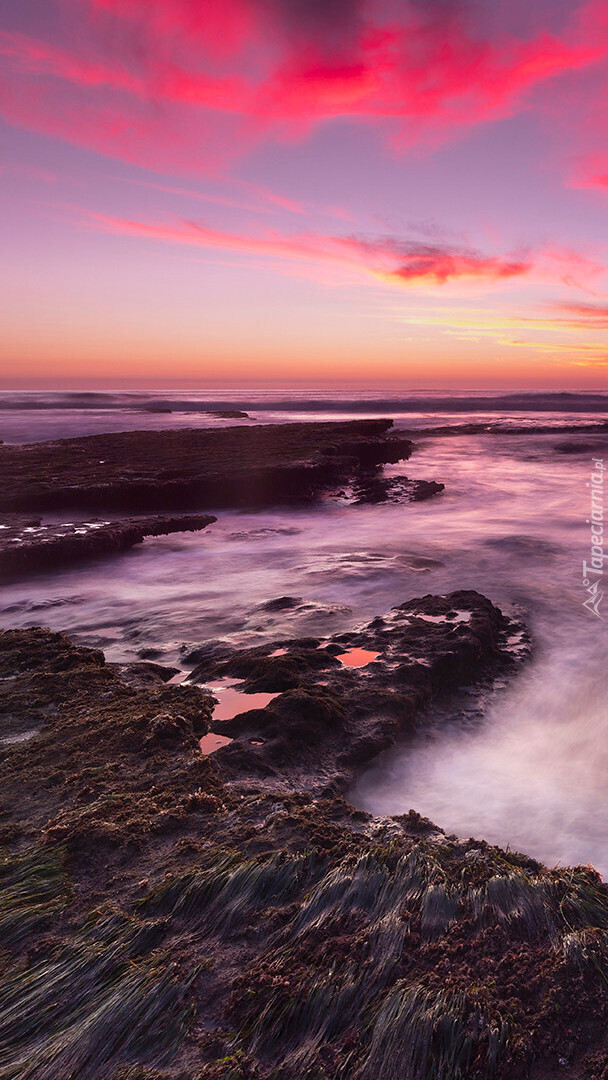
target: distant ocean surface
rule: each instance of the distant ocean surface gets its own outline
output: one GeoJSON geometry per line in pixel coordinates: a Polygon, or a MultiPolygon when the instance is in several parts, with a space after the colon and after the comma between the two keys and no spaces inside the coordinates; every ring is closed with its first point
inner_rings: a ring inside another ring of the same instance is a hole
{"type": "Polygon", "coordinates": [[[423,503],[352,506],[331,499],[314,506],[250,512],[218,511],[218,522],[203,532],[150,539],[127,554],[5,586],[0,595],[0,620],[3,626],[47,625],[105,650],[110,660],[134,660],[153,649],[160,662],[181,664],[182,650],[214,637],[251,645],[278,638],[333,633],[369,619],[412,597],[464,588],[478,589],[506,611],[520,612],[532,630],[535,654],[520,674],[498,691],[480,725],[465,723],[460,715],[430,714],[427,736],[385,755],[361,777],[351,798],[373,813],[394,814],[414,808],[451,832],[521,849],[549,863],[593,863],[608,876],[608,595],[596,614],[584,607],[583,563],[590,556],[590,488],[594,457],[608,462],[608,393],[358,392],[217,391],[0,394],[0,438],[12,443],[130,429],[234,425],[379,416],[393,417],[396,428],[421,432],[412,458],[386,471],[445,483],[445,492],[423,503]],[[268,613],[260,607],[266,600],[286,594],[307,599],[308,609],[268,613]],[[252,420],[220,419],[211,411],[246,410],[252,420]],[[423,434],[421,428],[454,428],[451,436],[423,434]]]}
{"type": "Polygon", "coordinates": [[[446,422],[490,422],[504,427],[535,424],[540,418],[545,425],[567,422],[574,426],[608,416],[608,391],[586,392],[518,392],[490,393],[482,391],[444,392],[425,390],[406,392],[368,391],[300,390],[296,393],[282,390],[220,390],[198,393],[192,391],[48,392],[0,392],[0,437],[6,442],[26,442],[123,430],[226,426],[236,421],[212,416],[214,412],[237,410],[247,412],[251,418],[240,423],[281,423],[302,420],[347,419],[371,416],[392,416],[396,425],[413,429],[446,422]]]}

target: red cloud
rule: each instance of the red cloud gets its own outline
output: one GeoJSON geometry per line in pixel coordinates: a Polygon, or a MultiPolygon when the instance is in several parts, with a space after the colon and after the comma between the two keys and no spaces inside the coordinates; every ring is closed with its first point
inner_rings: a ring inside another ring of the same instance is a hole
{"type": "Polygon", "coordinates": [[[474,278],[493,281],[525,274],[531,269],[531,261],[504,259],[469,250],[460,250],[386,238],[367,240],[354,236],[341,236],[304,233],[285,235],[272,231],[256,236],[223,232],[194,221],[181,221],[170,224],[136,221],[90,213],[89,218],[96,228],[113,233],[211,249],[237,251],[251,255],[283,259],[298,262],[323,264],[358,271],[393,284],[405,282],[413,284],[430,283],[438,286],[450,281],[474,278]]]}
{"type": "Polygon", "coordinates": [[[597,189],[608,189],[608,156],[604,153],[597,153],[584,156],[577,164],[572,182],[574,187],[597,189]]]}
{"type": "MultiPolygon", "coordinates": [[[[70,38],[61,46],[16,33],[0,35],[0,49],[9,64],[0,88],[0,110],[10,122],[63,137],[114,156],[148,166],[194,172],[212,168],[270,134],[293,137],[322,122],[343,116],[382,122],[396,142],[441,141],[470,126],[516,111],[526,94],[553,76],[576,70],[606,55],[608,28],[598,0],[581,2],[568,26],[552,33],[530,29],[527,35],[494,30],[471,2],[438,6],[407,0],[397,6],[390,0],[328,0],[322,5],[291,4],[286,0],[134,0],[66,0],[71,3],[70,38]]],[[[47,0],[51,13],[58,0],[47,0]]]]}
{"type": "Polygon", "coordinates": [[[495,257],[482,258],[475,253],[465,252],[454,252],[437,249],[431,249],[417,253],[412,253],[410,260],[393,272],[393,276],[409,281],[428,276],[433,278],[441,284],[453,278],[470,277],[482,277],[492,280],[522,275],[530,270],[531,264],[522,260],[505,260],[495,257]]]}
{"type": "Polygon", "coordinates": [[[604,304],[560,302],[553,305],[565,314],[568,325],[584,327],[589,330],[608,328],[608,305],[604,304]]]}

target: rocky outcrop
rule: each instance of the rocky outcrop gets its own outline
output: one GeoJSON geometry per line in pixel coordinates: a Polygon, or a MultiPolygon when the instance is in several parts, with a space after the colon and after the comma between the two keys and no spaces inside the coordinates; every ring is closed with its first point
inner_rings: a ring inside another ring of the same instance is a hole
{"type": "Polygon", "coordinates": [[[538,421],[534,423],[526,424],[507,423],[504,419],[490,420],[485,421],[432,426],[407,430],[400,430],[400,433],[416,438],[430,436],[455,436],[485,434],[508,435],[528,435],[566,433],[570,434],[595,432],[608,434],[608,420],[578,423],[574,426],[572,422],[560,423],[553,422],[545,423],[538,421]]]}
{"type": "Polygon", "coordinates": [[[240,410],[232,409],[224,410],[213,411],[209,414],[220,419],[248,419],[250,418],[248,413],[240,410]]]}
{"type": "Polygon", "coordinates": [[[70,510],[136,512],[259,506],[308,502],[330,487],[350,481],[362,467],[407,459],[413,447],[409,439],[388,435],[392,420],[364,420],[347,422],[287,424],[283,425],[124,432],[32,444],[0,446],[0,512],[17,512],[70,510]]]}
{"type": "Polygon", "coordinates": [[[363,472],[353,483],[351,496],[356,504],[373,504],[385,502],[409,502],[422,501],[442,492],[446,488],[444,484],[433,481],[419,480],[412,480],[405,476],[384,476],[380,470],[372,472],[363,472]]]}
{"type": "Polygon", "coordinates": [[[178,532],[202,530],[217,519],[211,515],[177,515],[173,516],[152,516],[145,518],[129,518],[118,521],[80,521],[58,525],[42,524],[40,520],[22,519],[8,517],[0,518],[0,578],[25,573],[30,573],[80,561],[120,553],[142,542],[145,538],[178,532]]]}
{"type": "MultiPolygon", "coordinates": [[[[235,775],[274,775],[302,790],[345,792],[359,768],[401,737],[417,733],[422,711],[430,701],[454,692],[465,683],[487,684],[498,672],[512,668],[527,652],[527,633],[522,625],[507,618],[484,597],[473,591],[461,591],[440,597],[430,595],[407,602],[365,626],[325,639],[282,640],[249,649],[233,649],[220,643],[201,653],[188,681],[211,685],[218,680],[231,679],[243,693],[275,693],[275,698],[262,709],[250,709],[216,725],[214,730],[234,740],[215,754],[224,769],[235,775]]],[[[281,597],[282,604],[295,598],[281,597]]]]}

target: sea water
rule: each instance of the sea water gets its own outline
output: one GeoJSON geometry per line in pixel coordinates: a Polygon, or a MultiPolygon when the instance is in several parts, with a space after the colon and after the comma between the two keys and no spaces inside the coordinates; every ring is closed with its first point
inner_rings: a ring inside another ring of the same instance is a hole
{"type": "Polygon", "coordinates": [[[608,465],[608,435],[575,429],[606,420],[607,395],[387,394],[379,391],[362,394],[259,392],[174,393],[0,396],[0,438],[18,442],[116,430],[393,416],[397,428],[419,433],[411,460],[386,468],[389,473],[445,483],[445,492],[422,503],[351,506],[338,498],[305,508],[281,508],[256,512],[218,511],[218,522],[200,533],[154,538],[124,554],[3,586],[0,596],[0,621],[5,628],[44,625],[68,632],[79,641],[104,648],[109,660],[126,661],[148,656],[180,666],[189,648],[215,637],[243,646],[307,635],[325,636],[355,626],[414,596],[476,588],[507,612],[519,613],[531,628],[533,658],[495,695],[481,723],[471,728],[457,715],[433,722],[432,709],[424,735],[383,755],[359,778],[350,799],[373,813],[396,814],[414,808],[449,832],[523,850],[547,863],[591,863],[608,875],[608,665],[606,661],[608,600],[587,608],[582,565],[590,560],[590,488],[594,457],[608,465]],[[424,428],[476,423],[489,429],[478,434],[424,435],[424,428]],[[265,611],[265,601],[285,594],[302,598],[303,604],[290,610],[265,611]],[[209,416],[210,410],[245,408],[252,420],[224,420],[209,416]]]}

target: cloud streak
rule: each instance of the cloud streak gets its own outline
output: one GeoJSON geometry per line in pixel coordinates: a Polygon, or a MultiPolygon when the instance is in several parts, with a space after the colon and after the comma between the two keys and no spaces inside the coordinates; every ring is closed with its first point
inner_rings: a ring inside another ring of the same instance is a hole
{"type": "MultiPolygon", "coordinates": [[[[181,219],[144,221],[85,211],[85,223],[96,230],[176,245],[191,246],[219,251],[237,251],[241,254],[289,261],[295,273],[301,265],[303,275],[310,276],[310,264],[357,272],[376,283],[394,287],[440,286],[473,283],[490,286],[523,279],[539,284],[556,283],[588,291],[607,270],[604,265],[569,248],[553,246],[529,251],[498,255],[448,242],[427,243],[391,235],[370,238],[357,234],[341,235],[312,232],[284,233],[273,229],[255,233],[224,231],[197,220],[181,219]]],[[[588,325],[593,318],[601,319],[606,310],[593,304],[556,302],[555,307],[578,314],[588,325]]]]}
{"type": "Polygon", "coordinates": [[[572,327],[582,327],[588,330],[602,330],[608,328],[608,303],[577,303],[562,301],[557,301],[554,306],[562,315],[561,321],[572,327]]]}
{"type": "Polygon", "coordinates": [[[293,264],[312,263],[358,271],[373,278],[375,282],[395,286],[444,285],[451,282],[475,281],[493,283],[527,275],[534,265],[530,259],[501,257],[470,250],[385,237],[371,240],[355,236],[324,235],[310,232],[287,235],[270,230],[258,236],[222,231],[196,221],[146,222],[91,213],[87,216],[90,223],[97,230],[176,245],[183,245],[288,260],[293,264]]]}

